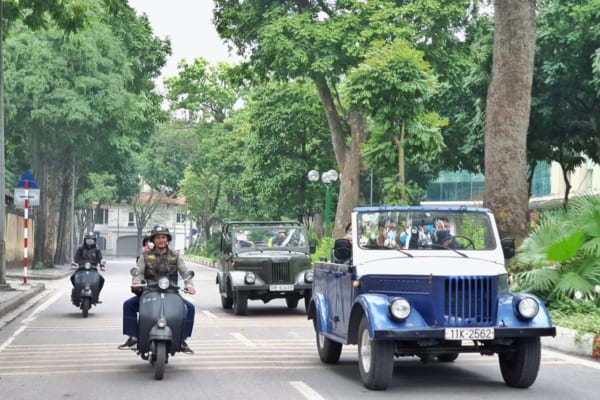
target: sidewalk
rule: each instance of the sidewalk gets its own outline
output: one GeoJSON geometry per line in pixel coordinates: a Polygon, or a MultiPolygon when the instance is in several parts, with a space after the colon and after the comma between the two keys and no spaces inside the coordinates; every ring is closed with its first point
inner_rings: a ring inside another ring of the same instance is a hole
{"type": "Polygon", "coordinates": [[[6,279],[7,285],[0,288],[0,318],[15,309],[26,300],[42,292],[45,288],[44,281],[49,280],[60,279],[68,277],[72,272],[69,265],[61,265],[53,267],[36,270],[28,268],[27,284],[24,283],[24,268],[7,268],[6,273],[6,279]]]}
{"type": "MultiPolygon", "coordinates": [[[[9,284],[7,288],[0,287],[0,318],[17,307],[28,298],[32,297],[41,292],[45,289],[44,280],[60,279],[67,278],[72,272],[69,265],[61,265],[53,267],[37,270],[28,269],[28,284],[23,284],[23,268],[9,268],[6,272],[7,283],[9,284]]],[[[578,335],[576,331],[567,328],[557,327],[556,337],[542,337],[542,346],[577,356],[588,357],[596,360],[600,360],[600,337],[595,337],[592,335],[578,335]]],[[[185,260],[199,263],[208,266],[213,266],[198,260],[185,260]]]]}

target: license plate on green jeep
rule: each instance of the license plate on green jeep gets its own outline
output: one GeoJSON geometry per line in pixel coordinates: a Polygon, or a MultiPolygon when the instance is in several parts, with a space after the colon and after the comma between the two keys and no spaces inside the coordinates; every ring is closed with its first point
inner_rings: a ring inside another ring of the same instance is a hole
{"type": "Polygon", "coordinates": [[[293,291],[294,289],[294,285],[286,284],[280,284],[278,285],[270,285],[269,289],[271,290],[269,291],[293,291]]]}

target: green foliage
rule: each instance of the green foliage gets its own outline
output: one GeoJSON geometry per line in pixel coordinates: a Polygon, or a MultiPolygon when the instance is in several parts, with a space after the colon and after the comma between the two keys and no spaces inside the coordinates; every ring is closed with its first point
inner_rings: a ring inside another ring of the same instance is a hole
{"type": "Polygon", "coordinates": [[[591,196],[573,200],[570,208],[566,211],[543,214],[540,223],[518,249],[517,261],[529,264],[531,270],[520,272],[515,276],[515,289],[529,291],[539,295],[549,302],[559,302],[578,297],[598,301],[598,290],[600,290],[600,253],[597,246],[589,243],[597,243],[600,233],[597,228],[600,205],[600,198],[591,196]]]}
{"type": "Polygon", "coordinates": [[[321,240],[317,245],[316,252],[310,256],[313,262],[319,261],[322,257],[323,258],[331,261],[331,252],[334,246],[334,239],[330,237],[324,236],[321,240]]]}

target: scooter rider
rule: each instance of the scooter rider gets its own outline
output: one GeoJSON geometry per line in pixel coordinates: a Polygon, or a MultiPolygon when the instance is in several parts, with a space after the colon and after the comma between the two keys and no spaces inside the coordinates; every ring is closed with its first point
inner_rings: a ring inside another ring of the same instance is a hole
{"type": "MultiPolygon", "coordinates": [[[[92,232],[87,232],[84,237],[84,244],[78,248],[74,256],[72,265],[74,269],[80,265],[89,262],[93,265],[97,266],[99,265],[101,271],[105,271],[105,261],[103,258],[101,250],[96,246],[96,235],[92,232]]],[[[100,274],[100,282],[98,296],[100,293],[105,281],[104,277],[100,274]]],[[[75,277],[75,273],[73,273],[70,278],[73,288],[75,285],[74,279],[75,277]]]]}
{"type": "MultiPolygon", "coordinates": [[[[169,249],[168,244],[172,238],[167,227],[161,226],[155,226],[150,235],[150,241],[154,244],[154,248],[145,250],[138,260],[139,276],[150,285],[158,283],[159,271],[168,271],[169,279],[173,285],[177,285],[178,272],[184,279],[184,283],[188,294],[194,295],[196,292],[191,279],[186,279],[188,275],[188,269],[178,252],[169,249]]],[[[138,331],[138,320],[137,315],[139,308],[139,297],[141,293],[141,278],[134,278],[132,282],[132,290],[139,294],[130,298],[123,303],[123,333],[129,337],[126,342],[117,348],[124,350],[137,349],[138,331]]],[[[195,311],[194,304],[184,299],[186,307],[186,315],[183,328],[181,350],[184,354],[194,354],[185,341],[192,333],[195,311]]]]}

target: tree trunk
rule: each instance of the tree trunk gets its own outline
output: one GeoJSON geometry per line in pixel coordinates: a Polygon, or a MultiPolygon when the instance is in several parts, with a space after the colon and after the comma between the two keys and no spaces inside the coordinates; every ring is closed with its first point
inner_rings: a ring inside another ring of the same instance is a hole
{"type": "Polygon", "coordinates": [[[351,219],[352,209],[357,206],[359,197],[360,155],[360,145],[366,141],[366,122],[364,116],[355,109],[350,109],[347,114],[346,119],[350,127],[350,145],[346,145],[346,135],[343,129],[341,121],[328,86],[323,83],[317,86],[319,96],[327,118],[331,134],[334,153],[339,170],[340,178],[340,189],[332,234],[333,237],[340,237],[344,235],[344,229],[351,219]]]}
{"type": "Polygon", "coordinates": [[[528,234],[528,200],[526,146],[527,133],[529,121],[536,35],[535,18],[535,0],[494,0],[495,29],[494,33],[492,78],[487,97],[485,143],[485,179],[484,204],[494,212],[501,236],[510,236],[520,241],[528,234]]]}

